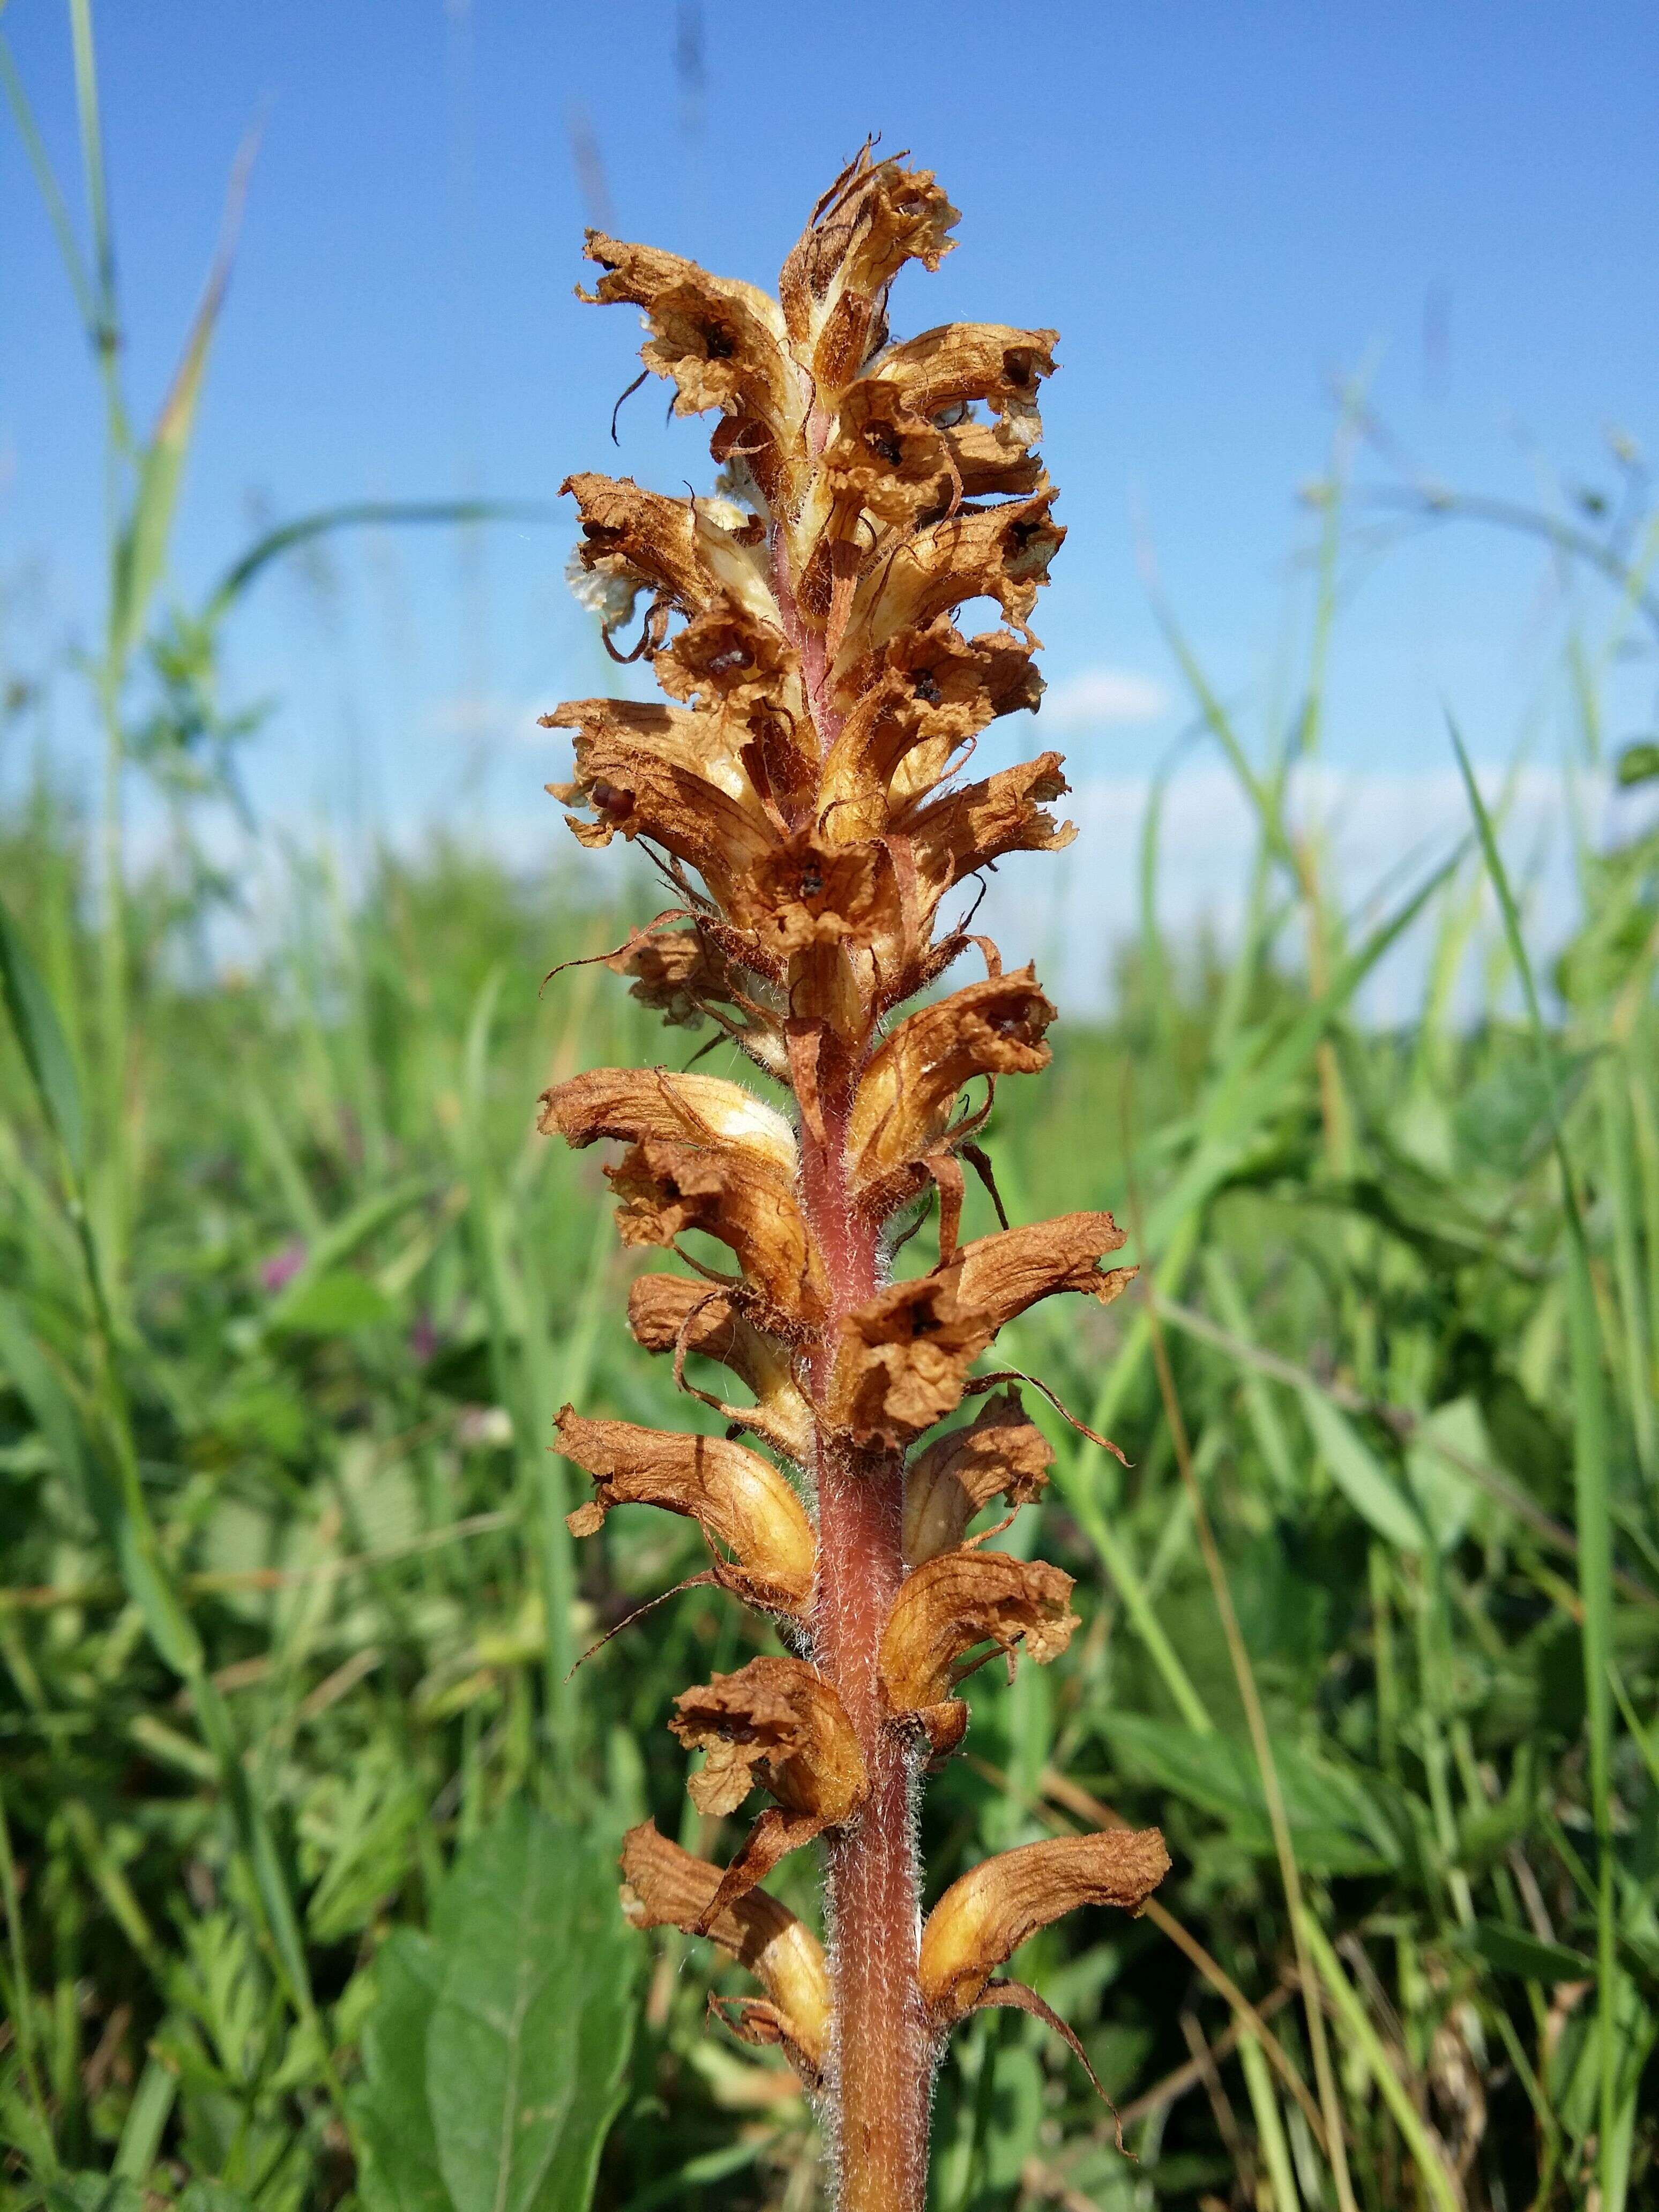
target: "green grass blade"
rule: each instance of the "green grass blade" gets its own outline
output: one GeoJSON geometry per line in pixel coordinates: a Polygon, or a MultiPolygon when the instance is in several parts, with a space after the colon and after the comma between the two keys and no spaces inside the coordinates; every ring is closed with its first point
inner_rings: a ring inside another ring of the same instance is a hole
{"type": "Polygon", "coordinates": [[[63,1027],[45,982],[5,905],[0,902],[0,981],[9,1018],[45,1115],[78,1188],[86,1171],[86,1127],[80,1082],[63,1027]]]}
{"type": "Polygon", "coordinates": [[[1464,2199],[1381,2041],[1372,2023],[1313,1911],[1304,1908],[1300,1919],[1307,1943],[1349,2043],[1364,2061],[1410,2150],[1419,2174],[1438,2212],[1464,2212],[1464,2199]]]}
{"type": "MultiPolygon", "coordinates": [[[[1573,1396],[1574,1467],[1583,1662],[1589,1743],[1591,1808],[1597,1842],[1597,2023],[1600,2064],[1600,2170],[1605,2212],[1618,2212],[1624,2193],[1615,2149],[1618,2115],[1618,1984],[1612,1795],[1613,1524],[1601,1334],[1586,1231],[1558,1098],[1552,1098],[1554,1138],[1566,1218],[1569,1354],[1573,1396]]],[[[1454,726],[1452,741],[1503,919],[1505,937],[1525,997],[1535,1052],[1547,1075],[1553,1075],[1551,1045],[1512,889],[1466,750],[1454,726]]]]}

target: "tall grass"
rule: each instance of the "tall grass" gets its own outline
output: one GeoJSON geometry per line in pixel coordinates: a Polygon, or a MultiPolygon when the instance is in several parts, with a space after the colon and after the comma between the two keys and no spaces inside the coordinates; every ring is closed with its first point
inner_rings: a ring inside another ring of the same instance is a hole
{"type": "MultiPolygon", "coordinates": [[[[1035,2206],[1620,2207],[1652,2191],[1659,2130],[1647,2068],[1659,2021],[1659,1467],[1653,1407],[1659,1373],[1659,834],[1580,859],[1582,917],[1560,956],[1530,938],[1474,782],[1469,838],[1377,914],[1355,899],[1287,806],[1291,771],[1320,725],[1331,627],[1319,619],[1296,724],[1249,741],[1170,623],[1197,707],[1256,811],[1255,890],[1237,942],[1200,960],[1159,927],[1156,826],[1144,853],[1145,922],[1109,1022],[1059,1032],[1056,1075],[1027,1100],[1003,1092],[990,1143],[1012,1217],[1133,1200],[1150,1288],[1091,1322],[1028,1316],[1009,1352],[1128,1451],[1126,1471],[1043,1407],[1058,1480],[1018,1536],[1079,1575],[1086,1629],[1053,1669],[974,1677],[969,1750],[929,1798],[927,1858],[942,1884],[985,1851],[1118,1815],[1163,1823],[1176,1868],[1144,1920],[1043,1935],[1019,1972],[1082,2029],[1125,2138],[1028,2020],[990,2014],[962,2039],[935,2116],[940,2212],[1035,2206]],[[1421,1008],[1387,1031],[1357,1018],[1355,994],[1407,927],[1426,945],[1421,1008]],[[1447,984],[1475,938],[1489,946],[1483,1004],[1464,1019],[1447,984]]],[[[189,966],[195,891],[119,865],[120,797],[143,717],[132,678],[161,643],[173,408],[148,442],[113,428],[110,642],[93,684],[113,768],[100,822],[76,817],[46,781],[11,812],[0,842],[0,1540],[1,2203],[64,2206],[558,2205],[586,2195],[468,2153],[437,2073],[399,2074],[412,1990],[486,1948],[455,1882],[526,1802],[580,1856],[644,1815],[717,1856],[658,1717],[670,1686],[740,1662],[750,1628],[695,1589],[671,1599],[647,1638],[621,1626],[641,1595],[702,1565],[694,1540],[617,1519],[575,1560],[550,1418],[565,1398],[645,1422],[669,1418],[664,1376],[609,1327],[622,1275],[595,1169],[529,1134],[529,1103],[550,1078],[661,1049],[630,1003],[579,967],[537,993],[547,969],[617,942],[628,920],[453,846],[382,861],[349,894],[321,852],[296,861],[292,902],[240,974],[189,966]]],[[[599,2203],[806,2209],[814,2121],[792,2077],[709,2031],[708,1956],[671,1935],[610,2044],[599,2203]]],[[[1594,750],[1599,682],[1647,586],[1642,534],[1616,548],[1608,632],[1574,640],[1583,751],[1594,750]]],[[[100,183],[83,286],[94,344],[111,320],[100,183]]],[[[100,179],[90,13],[76,8],[90,175],[100,179]]],[[[1318,604],[1332,611],[1348,522],[1331,496],[1318,604]]]]}

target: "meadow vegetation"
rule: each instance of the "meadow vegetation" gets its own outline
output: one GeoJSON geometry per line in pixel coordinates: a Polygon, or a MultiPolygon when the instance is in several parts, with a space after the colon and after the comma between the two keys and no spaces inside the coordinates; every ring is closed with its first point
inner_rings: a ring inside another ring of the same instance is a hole
{"type": "MultiPolygon", "coordinates": [[[[112,532],[106,642],[91,675],[110,766],[102,809],[72,805],[51,769],[15,781],[0,836],[0,2205],[228,2212],[362,2204],[365,2212],[805,2211],[817,2202],[816,2123],[787,2066],[723,2039],[708,2001],[738,1981],[705,1944],[628,1930],[614,1905],[617,1839],[641,1819],[722,1861],[742,1831],[695,1813],[662,1714],[672,1690],[773,1646],[757,1622],[702,1587],[625,1626],[637,1603],[707,1563],[696,1530],[623,1513],[578,1553],[562,1518],[587,1487],[550,1446],[558,1407],[684,1426],[689,1404],[614,1323],[627,1279],[598,1164],[532,1133],[535,1094],[582,1067],[662,1058],[661,1032],[599,967],[550,968],[614,947],[646,908],[592,903],[562,869],[526,884],[485,854],[438,842],[348,887],[324,851],[294,858],[284,912],[235,971],[210,954],[216,884],[190,826],[241,733],[215,692],[216,635],[237,595],[163,616],[167,536],[216,300],[151,436],[109,418],[131,495],[112,532]],[[166,866],[121,873],[121,794],[135,773],[161,779],[180,832],[166,866]]],[[[1051,1489],[1006,1538],[1075,1574],[1084,1626],[1051,1668],[975,1674],[967,1749],[928,1795],[924,1846],[935,1892],[989,1850],[1123,1820],[1163,1826],[1176,1863],[1145,1917],[1068,1921],[1020,1954],[1018,1973],[1076,2026],[1123,2130],[1035,2020],[987,2014],[958,2038],[937,2098],[933,2201],[941,2212],[1153,2206],[1613,2208],[1646,2201],[1659,2164],[1650,2051],[1659,2027],[1659,830],[1579,854],[1580,917],[1565,946],[1538,943],[1473,781],[1468,840],[1376,900],[1338,880],[1286,795],[1319,726],[1346,522],[1331,487],[1299,711],[1249,744],[1178,637],[1199,719],[1249,795],[1259,838],[1244,927],[1224,948],[1173,942],[1158,923],[1156,816],[1142,853],[1145,928],[1117,957],[1110,1018],[1059,1024],[1047,1081],[1002,1088],[988,1141],[1012,1219],[1099,1206],[1132,1226],[1142,1282],[1108,1312],[1031,1311],[1000,1350],[1126,1450],[1124,1468],[1027,1392],[1056,1455],[1051,1489]],[[1367,975],[1407,931],[1421,947],[1421,1004],[1386,1030],[1355,1011],[1367,975]]],[[[1598,766],[1601,681],[1639,628],[1656,532],[1579,521],[1554,532],[1559,557],[1613,570],[1604,626],[1571,636],[1576,759],[1598,766]]],[[[774,1882],[805,1913],[813,1886],[797,1859],[774,1882]]],[[[1632,783],[1659,773],[1651,744],[1616,763],[1632,783]]]]}

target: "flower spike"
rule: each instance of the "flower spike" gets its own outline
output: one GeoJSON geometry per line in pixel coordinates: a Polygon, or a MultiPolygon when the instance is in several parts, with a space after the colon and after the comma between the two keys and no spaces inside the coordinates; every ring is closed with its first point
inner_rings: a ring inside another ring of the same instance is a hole
{"type": "Polygon", "coordinates": [[[1042,1072],[1055,1011],[1031,967],[1008,967],[967,915],[940,928],[941,904],[1011,854],[1055,851],[1076,833],[1054,810],[1067,787],[1057,752],[968,780],[975,744],[995,720],[1040,705],[1032,621],[1064,533],[1039,451],[1041,390],[1057,366],[1053,331],[953,322],[894,339],[889,294],[907,264],[938,268],[958,216],[932,173],[864,147],[828,188],[782,266],[776,298],[650,246],[588,233],[595,301],[641,313],[643,368],[672,386],[675,413],[711,416],[714,489],[680,499],[589,471],[567,480],[580,528],[574,581],[613,659],[648,665],[664,700],[580,699],[544,719],[572,741],[572,773],[556,790],[583,846],[636,842],[672,887],[671,905],[603,960],[672,1027],[706,1027],[788,1094],[785,1113],[719,1073],[594,1068],[544,1093],[540,1127],[579,1148],[605,1141],[623,1244],[674,1256],[631,1284],[629,1327],[728,1428],[725,1437],[678,1436],[562,1411],[558,1447],[595,1485],[568,1524],[588,1535],[620,1504],[649,1504],[697,1522],[714,1556],[706,1578],[775,1619],[791,1644],[681,1693],[670,1727],[703,1761],[688,1786],[704,1814],[723,1818],[758,1786],[771,1798],[724,1869],[690,1856],[644,1824],[623,1851],[629,1918],[705,1935],[756,1973],[764,1995],[738,2002],[730,2025],[748,2043],[781,2049],[823,2104],[838,2212],[922,2212],[932,2077],[948,2028],[977,2005],[1018,2003],[1061,2028],[1040,1997],[996,1974],[1025,1935],[1083,1902],[1137,1908],[1168,1864],[1156,1832],[1034,1845],[986,1863],[947,1891],[922,1931],[915,1801],[924,1771],[956,1751],[969,1721],[960,1684],[988,1656],[1054,1660],[1077,1626],[1069,1575],[991,1547],[1016,1511],[1042,1501],[1053,1452],[988,1355],[1004,1326],[1047,1297],[1118,1297],[1134,1271],[1104,1264],[1125,1240],[1108,1212],[1009,1225],[982,1140],[1000,1079],[1042,1072]],[[757,1886],[785,1855],[810,1842],[823,1856],[828,1949],[757,1886]],[[938,1255],[924,1273],[896,1280],[892,1259],[937,1192],[938,1255]],[[1000,1228],[963,1241],[970,1167],[990,1194],[1000,1228]],[[973,945],[985,976],[909,1008],[973,945]],[[965,635],[962,608],[992,599],[1001,626],[965,635]],[[702,1362],[733,1377],[728,1402],[702,1362]],[[998,1499],[1006,1518],[969,1533],[998,1499]]]}

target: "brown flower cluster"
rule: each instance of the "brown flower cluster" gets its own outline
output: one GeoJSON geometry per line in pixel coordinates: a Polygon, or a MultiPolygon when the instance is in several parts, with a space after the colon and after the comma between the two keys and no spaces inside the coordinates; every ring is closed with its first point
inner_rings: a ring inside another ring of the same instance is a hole
{"type": "Polygon", "coordinates": [[[777,299],[666,253],[589,233],[599,300],[642,310],[645,367],[673,383],[678,413],[716,412],[717,495],[674,500],[598,474],[572,477],[586,568],[618,623],[643,609],[627,660],[647,658],[671,705],[583,699],[546,719],[574,736],[570,826],[586,845],[639,840],[672,886],[672,903],[610,961],[671,1024],[712,1024],[793,1098],[787,1115],[732,1080],[659,1068],[590,1072],[546,1093],[541,1127],[580,1147],[605,1139],[625,1147],[606,1167],[623,1243],[675,1252],[690,1273],[642,1274],[629,1299],[632,1334],[729,1425],[719,1439],[562,1414],[560,1448],[596,1485],[569,1524],[586,1536],[617,1506],[647,1504],[696,1520],[708,1541],[712,1581],[777,1621],[793,1656],[763,1656],[678,1698],[672,1730],[706,1757],[690,1789],[702,1811],[732,1814],[755,1790],[770,1798],[729,1867],[709,1866],[643,1826],[623,1856],[629,1917],[702,1934],[743,1962],[766,1992],[735,2012],[739,2035],[781,2047],[826,2105],[847,2212],[907,2212],[921,2202],[931,2069],[949,2027],[981,2003],[1011,2001],[995,1971],[1034,1930],[1083,1902],[1138,1908],[1167,1864],[1155,1830],[1033,1844],[975,1868],[921,1922],[911,1814],[920,1772],[957,1747],[968,1721],[958,1684],[987,1656],[1052,1660],[1077,1625],[1064,1572],[985,1546],[1045,1486],[1052,1453],[1006,1377],[975,1370],[1004,1325],[1040,1299],[1068,1292],[1109,1302],[1133,1272],[1101,1265],[1124,1241],[1109,1214],[1082,1212],[961,1242],[966,1170],[995,1189],[979,1143],[998,1078],[1042,1070],[1054,1011],[1029,968],[1006,974],[990,940],[939,915],[945,899],[1008,853],[1058,848],[1073,835],[1047,811],[1066,788],[1057,754],[973,781],[964,775],[980,732],[1040,698],[1029,618],[1062,534],[1037,453],[1039,385],[1054,368],[1053,331],[951,324],[894,342],[885,319],[889,286],[907,260],[937,267],[957,216],[931,176],[863,153],[831,185],[782,269],[777,299]],[[831,1953],[757,1885],[785,1852],[826,1838],[831,1953]],[[938,1258],[923,1274],[890,1280],[895,1236],[937,1197],[938,1258]],[[985,975],[897,1019],[895,1011],[973,951],[985,975]],[[981,598],[996,601],[1005,626],[967,637],[951,616],[981,598]],[[740,1401],[688,1382],[692,1359],[726,1370],[740,1401]],[[976,1416],[920,1443],[975,1398],[976,1416]]]}

